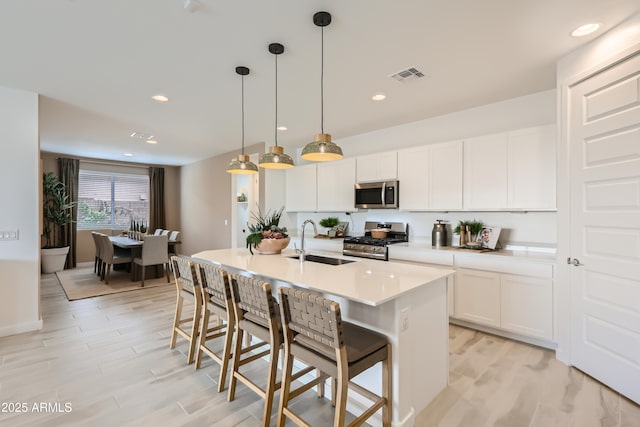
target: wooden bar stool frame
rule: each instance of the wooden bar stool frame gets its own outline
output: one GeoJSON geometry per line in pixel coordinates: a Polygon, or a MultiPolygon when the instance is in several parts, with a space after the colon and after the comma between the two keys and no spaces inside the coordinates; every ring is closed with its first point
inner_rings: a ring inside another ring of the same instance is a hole
{"type": "MultiPolygon", "coordinates": [[[[265,400],[262,419],[263,427],[268,427],[270,423],[274,394],[281,386],[281,382],[277,381],[278,359],[283,340],[277,305],[273,297],[270,284],[261,280],[241,275],[231,275],[231,287],[233,299],[234,312],[236,317],[236,332],[228,394],[228,401],[234,400],[237,380],[241,382],[265,400]],[[266,385],[264,390],[239,371],[242,366],[265,357],[267,354],[270,358],[266,385]],[[259,338],[260,342],[253,344],[249,343],[244,347],[243,340],[245,331],[250,335],[259,338]],[[254,351],[266,346],[270,347],[256,354],[254,351]]],[[[293,378],[299,378],[315,368],[308,367],[292,375],[293,378]]]]}
{"type": "Polygon", "coordinates": [[[202,297],[201,322],[195,365],[195,369],[200,368],[203,353],[220,365],[220,371],[218,385],[218,392],[224,391],[227,372],[232,353],[232,347],[236,322],[232,298],[229,276],[226,270],[208,263],[198,263],[197,270],[202,297]],[[224,337],[223,354],[219,355],[207,346],[207,342],[224,337]],[[210,328],[209,322],[212,314],[224,321],[210,328]]]}
{"type": "Polygon", "coordinates": [[[284,426],[287,417],[300,426],[312,426],[289,408],[289,402],[315,385],[323,378],[332,377],[332,403],[336,406],[333,427],[342,427],[345,422],[347,395],[348,387],[372,401],[372,405],[348,425],[359,426],[381,408],[383,426],[390,426],[392,413],[392,379],[391,346],[386,338],[380,334],[346,322],[342,322],[340,306],[337,302],[298,289],[281,287],[279,291],[284,339],[284,354],[282,384],[277,423],[279,427],[284,426]],[[352,382],[351,379],[378,363],[382,361],[382,397],[352,382]],[[323,374],[314,380],[292,390],[291,385],[294,380],[291,375],[294,358],[315,367],[323,374]],[[348,346],[345,342],[345,336],[356,339],[348,346]]]}
{"type": "Polygon", "coordinates": [[[189,348],[187,358],[188,365],[195,361],[194,360],[198,343],[198,336],[202,307],[202,294],[194,262],[190,257],[182,256],[175,256],[171,258],[176,286],[177,299],[171,336],[170,349],[175,349],[177,336],[179,335],[186,339],[189,343],[189,348]],[[187,318],[182,318],[182,312],[185,298],[193,299],[194,303],[194,310],[192,316],[187,318]],[[188,323],[192,324],[190,330],[183,329],[182,325],[188,323]]]}

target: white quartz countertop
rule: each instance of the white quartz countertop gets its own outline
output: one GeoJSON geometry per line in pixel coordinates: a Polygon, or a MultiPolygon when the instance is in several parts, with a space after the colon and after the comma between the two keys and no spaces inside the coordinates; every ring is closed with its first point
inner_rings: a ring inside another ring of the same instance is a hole
{"type": "Polygon", "coordinates": [[[286,250],[277,255],[250,254],[246,248],[208,250],[194,254],[193,257],[209,261],[215,264],[245,271],[251,274],[286,282],[299,287],[337,296],[372,306],[377,306],[394,299],[417,288],[454,274],[454,269],[433,267],[338,256],[317,251],[309,251],[308,253],[338,258],[351,259],[356,262],[339,265],[329,265],[307,261],[302,263],[297,259],[289,258],[296,255],[293,250],[286,250]]]}

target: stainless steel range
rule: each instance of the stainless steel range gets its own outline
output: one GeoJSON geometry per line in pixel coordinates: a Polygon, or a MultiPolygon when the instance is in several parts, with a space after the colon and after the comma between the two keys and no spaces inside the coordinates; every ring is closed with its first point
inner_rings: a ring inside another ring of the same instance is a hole
{"type": "Polygon", "coordinates": [[[388,261],[388,244],[408,242],[408,226],[406,223],[390,222],[375,222],[367,221],[365,224],[365,232],[364,236],[352,237],[345,237],[343,244],[343,255],[361,257],[388,261]],[[379,238],[372,237],[372,232],[375,234],[385,234],[387,237],[379,238]],[[381,233],[377,230],[387,230],[381,233]]]}

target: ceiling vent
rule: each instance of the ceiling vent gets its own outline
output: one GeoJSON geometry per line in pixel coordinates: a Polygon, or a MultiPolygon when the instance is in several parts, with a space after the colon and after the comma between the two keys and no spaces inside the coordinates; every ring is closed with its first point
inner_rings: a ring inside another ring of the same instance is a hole
{"type": "Polygon", "coordinates": [[[413,80],[424,77],[426,75],[414,67],[411,67],[406,69],[402,70],[389,76],[396,80],[401,82],[413,80]]]}

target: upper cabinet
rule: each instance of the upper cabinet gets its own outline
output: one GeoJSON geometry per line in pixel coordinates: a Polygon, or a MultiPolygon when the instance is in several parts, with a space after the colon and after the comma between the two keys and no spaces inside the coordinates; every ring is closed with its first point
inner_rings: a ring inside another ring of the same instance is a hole
{"type": "Polygon", "coordinates": [[[368,182],[375,181],[396,180],[398,176],[397,170],[397,152],[392,152],[379,153],[357,157],[357,165],[356,169],[357,173],[356,178],[356,182],[368,182]]]}
{"type": "Polygon", "coordinates": [[[490,210],[507,208],[507,133],[501,133],[466,139],[464,143],[464,208],[474,210],[490,210]]]}
{"type": "Polygon", "coordinates": [[[508,132],[508,207],[516,209],[556,209],[556,131],[554,125],[550,125],[508,132]]]}
{"type": "Polygon", "coordinates": [[[286,170],[286,184],[285,194],[286,198],[285,205],[286,211],[291,212],[312,212],[317,210],[317,171],[315,163],[310,165],[297,166],[291,169],[286,170]]]}
{"type": "Polygon", "coordinates": [[[462,168],[463,152],[463,144],[461,140],[452,142],[433,144],[400,151],[398,153],[398,179],[400,183],[400,207],[404,210],[450,210],[462,208],[463,180],[462,168]]]}
{"type": "Polygon", "coordinates": [[[467,139],[464,143],[464,202],[463,206],[465,210],[554,210],[556,206],[556,147],[555,126],[549,125],[467,139]]]}
{"type": "Polygon", "coordinates": [[[330,162],[305,165],[286,170],[286,211],[291,212],[335,212],[354,211],[354,188],[356,172],[356,161],[354,157],[342,160],[330,162]]]}
{"type": "Polygon", "coordinates": [[[321,163],[317,164],[317,211],[323,211],[334,212],[355,211],[354,204],[354,187],[356,176],[356,158],[348,158],[338,161],[321,163]]]}

